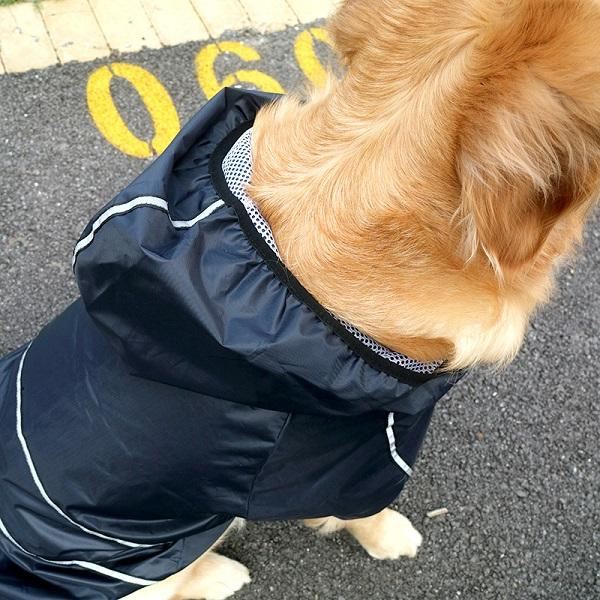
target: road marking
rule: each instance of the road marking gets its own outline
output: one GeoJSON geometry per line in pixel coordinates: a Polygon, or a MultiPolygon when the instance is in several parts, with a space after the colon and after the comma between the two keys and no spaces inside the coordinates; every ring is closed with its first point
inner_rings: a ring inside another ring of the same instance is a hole
{"type": "Polygon", "coordinates": [[[161,43],[165,46],[172,46],[193,41],[205,40],[210,37],[208,30],[197,14],[189,0],[141,0],[143,6],[161,43]]]}
{"type": "Polygon", "coordinates": [[[158,48],[162,46],[148,16],[139,0],[89,0],[92,9],[111,49],[123,52],[131,52],[140,50],[144,48],[158,48]]]}
{"type": "Polygon", "coordinates": [[[245,62],[259,61],[262,57],[255,49],[243,43],[236,41],[225,41],[204,46],[198,53],[196,59],[196,73],[199,84],[208,100],[224,87],[229,87],[240,83],[253,85],[266,92],[284,93],[284,89],[279,82],[272,77],[260,71],[253,69],[241,69],[232,74],[227,76],[219,83],[215,71],[215,62],[220,55],[227,53],[235,54],[245,62]]]}
{"type": "MultiPolygon", "coordinates": [[[[163,84],[149,71],[137,65],[120,62],[98,68],[91,73],[87,87],[87,103],[92,120],[105,139],[124,154],[144,159],[149,158],[163,151],[177,133],[180,125],[177,110],[169,93],[163,84]],[[152,141],[142,140],[133,133],[125,121],[113,99],[111,84],[120,77],[128,81],[137,92],[152,121],[154,129],[152,141]]],[[[206,44],[197,53],[195,62],[197,82],[207,99],[213,97],[223,86],[250,85],[262,90],[283,93],[284,89],[277,79],[255,68],[243,68],[227,75],[221,81],[217,73],[219,58],[226,54],[233,54],[251,67],[262,59],[257,49],[238,41],[224,40],[206,44]]],[[[327,72],[316,53],[316,42],[330,43],[324,28],[312,27],[298,33],[292,46],[300,69],[309,80],[318,85],[323,85],[327,72]]]]}
{"type": "Polygon", "coordinates": [[[96,58],[109,56],[110,50],[102,32],[87,0],[51,0],[40,4],[40,12],[61,63],[73,61],[88,61],[96,58]]]}
{"type": "Polygon", "coordinates": [[[0,7],[0,50],[2,61],[8,73],[22,72],[32,69],[45,68],[57,63],[58,59],[45,27],[41,16],[36,6],[30,2],[8,6],[0,7]]]}
{"type": "Polygon", "coordinates": [[[331,41],[327,31],[322,28],[317,27],[313,27],[300,33],[297,38],[294,47],[295,56],[299,66],[307,78],[317,87],[323,87],[327,79],[327,72],[321,63],[315,51],[315,41],[326,43],[332,46],[331,41]]]}
{"type": "Polygon", "coordinates": [[[152,74],[142,67],[126,63],[113,63],[109,66],[103,66],[91,73],[87,86],[87,99],[89,112],[97,128],[110,143],[125,154],[139,158],[149,158],[162,152],[180,130],[180,122],[173,100],[161,82],[152,74]],[[122,118],[114,102],[111,90],[111,82],[115,76],[125,79],[134,87],[151,118],[154,129],[154,136],[150,142],[139,139],[128,127],[122,118]]]}

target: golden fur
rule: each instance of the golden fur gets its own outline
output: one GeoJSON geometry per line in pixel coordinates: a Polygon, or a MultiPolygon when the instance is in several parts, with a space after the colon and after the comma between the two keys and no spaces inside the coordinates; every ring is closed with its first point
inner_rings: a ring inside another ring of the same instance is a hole
{"type": "Polygon", "coordinates": [[[600,3],[587,0],[379,0],[375,11],[370,0],[347,0],[333,18],[329,29],[348,70],[342,79],[331,78],[326,89],[313,92],[306,104],[291,96],[259,113],[254,129],[254,171],[251,194],[270,223],[285,263],[321,304],[391,348],[420,359],[447,359],[450,369],[481,363],[504,363],[513,358],[521,344],[531,313],[551,292],[554,267],[579,238],[585,216],[600,191],[600,3]]]}
{"type": "MultiPolygon", "coordinates": [[[[325,90],[314,91],[306,103],[289,96],[259,113],[253,132],[254,173],[250,192],[271,225],[284,261],[320,303],[388,346],[419,359],[446,359],[449,369],[481,363],[507,363],[518,351],[531,313],[551,292],[555,267],[580,238],[584,218],[600,193],[600,2],[596,0],[377,0],[346,0],[331,22],[330,31],[348,72],[339,80],[332,76],[325,90]]],[[[131,600],[219,599],[228,597],[250,580],[246,567],[210,551],[175,576],[127,597],[131,600]]],[[[324,533],[346,528],[374,558],[414,556],[422,538],[405,517],[388,509],[365,519],[342,521],[333,517],[306,522],[324,533]]]]}

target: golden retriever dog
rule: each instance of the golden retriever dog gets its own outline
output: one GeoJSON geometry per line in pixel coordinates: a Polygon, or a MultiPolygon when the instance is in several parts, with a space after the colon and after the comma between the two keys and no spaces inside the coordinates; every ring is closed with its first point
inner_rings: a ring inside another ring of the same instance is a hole
{"type": "MultiPolygon", "coordinates": [[[[328,26],[346,69],[342,78],[331,77],[325,89],[314,90],[306,101],[290,96],[260,111],[254,127],[253,144],[254,171],[249,192],[271,226],[283,260],[304,286],[331,312],[350,322],[386,346],[423,361],[444,360],[449,370],[480,364],[505,365],[517,354],[533,311],[550,297],[556,268],[578,243],[586,217],[600,194],[600,65],[599,60],[600,2],[588,0],[346,0],[328,26]]],[[[129,596],[130,600],[227,598],[250,579],[244,566],[210,551],[179,574],[129,596]]],[[[325,532],[347,529],[371,555],[382,559],[415,554],[421,539],[407,519],[390,510],[359,520],[320,519],[307,523],[325,532]]]]}

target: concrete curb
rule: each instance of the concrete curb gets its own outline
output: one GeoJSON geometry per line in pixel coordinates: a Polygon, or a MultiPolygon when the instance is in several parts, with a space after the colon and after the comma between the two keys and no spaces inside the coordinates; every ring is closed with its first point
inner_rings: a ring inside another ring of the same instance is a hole
{"type": "Polygon", "coordinates": [[[282,30],[289,26],[303,25],[328,16],[334,10],[337,0],[167,0],[50,0],[37,3],[28,2],[0,7],[0,74],[24,72],[74,61],[84,62],[108,56],[112,52],[134,52],[142,49],[172,46],[188,42],[219,38],[225,31],[251,28],[264,33],[282,30]]]}

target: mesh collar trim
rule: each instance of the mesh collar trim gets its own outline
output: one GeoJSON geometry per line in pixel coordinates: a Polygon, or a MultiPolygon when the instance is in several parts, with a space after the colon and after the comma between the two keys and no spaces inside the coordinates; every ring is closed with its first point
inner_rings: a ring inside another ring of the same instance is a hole
{"type": "MultiPolygon", "coordinates": [[[[234,196],[241,202],[249,217],[254,227],[275,254],[280,257],[278,249],[270,226],[248,194],[247,187],[251,180],[252,174],[252,130],[248,129],[239,138],[226,155],[222,163],[222,168],[227,185],[234,196]]],[[[387,348],[346,321],[336,316],[332,315],[339,323],[359,341],[385,360],[403,367],[413,372],[426,375],[431,374],[443,363],[439,362],[421,362],[387,348]]]]}

